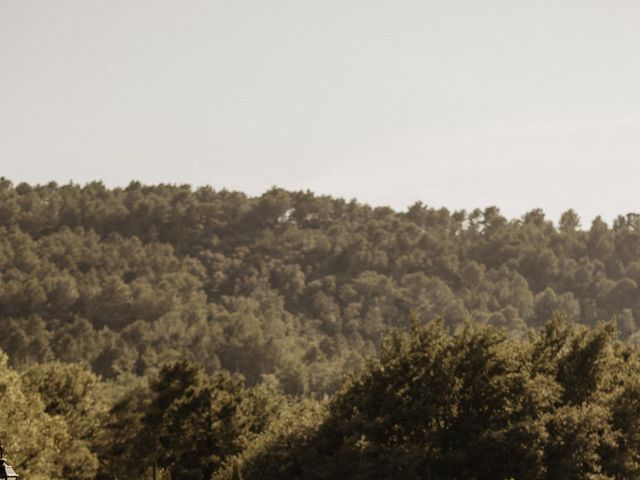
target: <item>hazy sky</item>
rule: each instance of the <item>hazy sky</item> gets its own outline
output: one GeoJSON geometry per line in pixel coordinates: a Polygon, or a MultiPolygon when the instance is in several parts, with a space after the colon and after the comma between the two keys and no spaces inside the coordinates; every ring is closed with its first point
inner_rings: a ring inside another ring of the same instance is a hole
{"type": "Polygon", "coordinates": [[[437,0],[281,0],[171,1],[157,0],[61,1],[0,0],[0,174],[16,182],[85,182],[99,178],[112,187],[131,181],[206,184],[258,194],[275,185],[291,189],[306,189],[402,209],[416,201],[457,209],[495,205],[512,218],[540,206],[555,220],[566,208],[575,207],[587,224],[598,213],[610,220],[616,214],[640,210],[640,2],[636,0],[437,0]]]}

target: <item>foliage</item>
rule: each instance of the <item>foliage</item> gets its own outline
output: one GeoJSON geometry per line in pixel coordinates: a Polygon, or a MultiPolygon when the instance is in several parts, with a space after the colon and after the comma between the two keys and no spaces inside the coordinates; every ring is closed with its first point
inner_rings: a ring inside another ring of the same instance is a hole
{"type": "Polygon", "coordinates": [[[0,359],[0,428],[11,432],[10,456],[24,478],[137,479],[156,475],[186,478],[463,478],[636,478],[640,473],[640,384],[635,346],[640,345],[640,215],[619,216],[610,227],[599,217],[583,230],[578,215],[570,209],[554,224],[538,209],[510,221],[494,207],[469,212],[432,209],[418,202],[402,212],[331,197],[274,188],[258,197],[207,187],[132,184],[111,190],[98,182],[83,185],[14,185],[0,179],[0,348],[8,354],[0,359]]]}
{"type": "Polygon", "coordinates": [[[99,391],[101,386],[97,377],[83,365],[55,363],[34,366],[23,375],[23,388],[39,397],[44,403],[44,410],[47,414],[57,417],[62,417],[69,431],[70,437],[58,444],[66,462],[62,475],[69,480],[82,480],[95,478],[98,466],[98,459],[95,450],[94,438],[98,435],[107,406],[104,391],[99,391]]]}
{"type": "Polygon", "coordinates": [[[63,418],[46,413],[43,401],[25,387],[18,373],[10,369],[7,364],[7,356],[0,350],[0,430],[8,433],[7,446],[12,464],[20,466],[20,473],[23,477],[38,480],[52,479],[61,480],[66,479],[65,472],[74,468],[78,458],[73,451],[69,457],[62,457],[62,446],[74,441],[63,418]]]}
{"type": "Polygon", "coordinates": [[[565,212],[556,226],[537,209],[516,220],[506,220],[495,207],[470,212],[433,209],[417,203],[401,213],[305,192],[291,192],[275,188],[256,198],[224,190],[167,185],[145,186],[133,181],[128,187],[109,189],[97,181],[86,185],[14,185],[4,179],[0,191],[0,346],[9,353],[12,365],[21,370],[33,364],[53,360],[88,363],[95,372],[110,379],[122,374],[155,375],[163,364],[184,358],[203,365],[209,374],[221,368],[242,373],[250,384],[257,384],[266,376],[275,378],[286,393],[335,392],[344,373],[362,367],[366,358],[375,352],[386,329],[406,326],[411,311],[423,322],[441,316],[450,327],[468,320],[504,327],[522,336],[530,326],[539,327],[558,310],[569,319],[593,326],[600,319],[617,318],[619,334],[638,342],[636,319],[640,317],[640,217],[633,214],[618,217],[611,228],[598,217],[588,230],[581,230],[579,217],[572,211],[565,212]]]}
{"type": "MultiPolygon", "coordinates": [[[[288,432],[277,441],[257,442],[240,455],[242,471],[247,479],[335,479],[339,478],[434,479],[488,479],[509,478],[538,480],[563,478],[580,479],[609,479],[636,478],[638,471],[637,422],[621,420],[624,415],[636,416],[639,355],[617,340],[609,323],[589,329],[556,318],[528,340],[513,339],[493,327],[465,325],[451,335],[440,321],[416,327],[409,333],[393,332],[385,340],[379,360],[371,363],[362,375],[355,376],[331,401],[326,415],[305,428],[291,418],[281,418],[276,430],[288,432]],[[622,404],[632,408],[622,415],[622,404]]],[[[229,479],[229,469],[218,478],[229,479]]]]}

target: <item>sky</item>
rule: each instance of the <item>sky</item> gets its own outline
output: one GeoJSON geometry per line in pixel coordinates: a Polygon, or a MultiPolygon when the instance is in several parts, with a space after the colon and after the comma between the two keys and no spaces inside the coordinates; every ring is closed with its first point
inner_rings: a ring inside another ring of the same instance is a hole
{"type": "Polygon", "coordinates": [[[637,0],[225,0],[55,0],[0,0],[0,174],[16,183],[85,182],[100,180],[109,186],[124,186],[134,179],[147,183],[209,185],[258,195],[273,186],[333,195],[403,210],[418,200],[430,206],[469,210],[494,205],[512,219],[539,207],[554,221],[568,208],[576,209],[586,225],[598,214],[609,221],[619,214],[640,211],[640,4],[637,0]]]}

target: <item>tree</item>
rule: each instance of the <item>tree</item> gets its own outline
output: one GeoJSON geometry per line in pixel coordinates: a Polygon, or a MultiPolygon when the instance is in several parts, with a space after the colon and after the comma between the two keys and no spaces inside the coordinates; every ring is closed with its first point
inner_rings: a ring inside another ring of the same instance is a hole
{"type": "Polygon", "coordinates": [[[151,384],[152,399],[143,419],[143,428],[138,439],[142,459],[149,467],[155,460],[159,466],[170,471],[172,477],[197,480],[209,479],[228,457],[239,453],[251,435],[264,427],[269,411],[263,397],[245,389],[241,381],[226,373],[220,373],[208,378],[201,367],[182,361],[163,367],[157,380],[151,384]]]}
{"type": "Polygon", "coordinates": [[[50,415],[45,412],[45,406],[40,398],[24,388],[20,376],[9,368],[7,355],[0,351],[0,390],[2,401],[2,408],[0,408],[0,425],[4,431],[10,432],[7,445],[10,450],[12,462],[20,467],[20,474],[26,478],[41,480],[49,479],[64,480],[64,468],[68,465],[61,454],[61,445],[66,445],[70,438],[69,432],[63,418],[50,415]]]}

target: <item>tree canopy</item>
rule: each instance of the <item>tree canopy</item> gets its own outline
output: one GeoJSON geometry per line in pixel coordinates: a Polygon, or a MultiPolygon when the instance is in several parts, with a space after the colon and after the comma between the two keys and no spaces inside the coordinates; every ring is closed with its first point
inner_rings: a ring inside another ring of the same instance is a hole
{"type": "Polygon", "coordinates": [[[610,226],[599,217],[585,227],[572,209],[554,223],[536,208],[517,219],[506,219],[495,206],[466,212],[431,208],[419,202],[402,211],[275,187],[258,197],[207,187],[129,184],[126,188],[108,188],[101,183],[31,185],[0,179],[0,365],[0,387],[4,406],[0,413],[0,429],[12,432],[11,457],[24,477],[109,480],[174,475],[183,478],[425,478],[636,478],[640,435],[636,430],[639,393],[635,347],[640,343],[640,215],[622,214],[610,226]]]}

